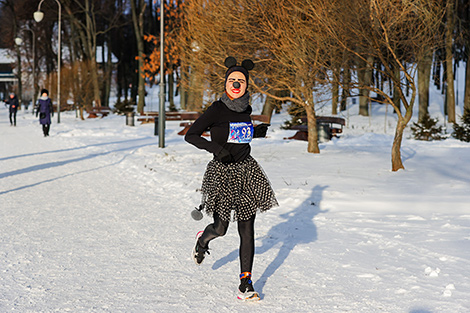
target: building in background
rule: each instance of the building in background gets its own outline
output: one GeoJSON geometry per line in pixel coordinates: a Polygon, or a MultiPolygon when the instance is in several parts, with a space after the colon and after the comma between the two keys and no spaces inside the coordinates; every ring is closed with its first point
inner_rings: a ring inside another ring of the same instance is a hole
{"type": "Polygon", "coordinates": [[[16,60],[9,54],[10,50],[8,49],[0,48],[0,99],[2,100],[6,98],[11,91],[16,92],[15,88],[16,88],[17,79],[13,71],[16,60]]]}

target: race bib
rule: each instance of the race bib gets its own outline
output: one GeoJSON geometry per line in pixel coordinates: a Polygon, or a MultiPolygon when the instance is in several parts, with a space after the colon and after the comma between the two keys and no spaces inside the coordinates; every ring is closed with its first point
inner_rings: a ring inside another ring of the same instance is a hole
{"type": "Polygon", "coordinates": [[[229,136],[227,142],[230,143],[249,143],[252,141],[253,135],[253,124],[250,122],[237,122],[235,123],[230,123],[229,126],[229,136]]]}

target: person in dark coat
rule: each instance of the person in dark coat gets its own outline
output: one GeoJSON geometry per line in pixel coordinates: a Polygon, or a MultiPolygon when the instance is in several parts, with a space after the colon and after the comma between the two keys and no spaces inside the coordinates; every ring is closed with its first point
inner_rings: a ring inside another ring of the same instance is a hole
{"type": "Polygon", "coordinates": [[[37,105],[36,116],[37,118],[39,114],[39,121],[42,126],[43,132],[45,137],[49,136],[49,133],[51,121],[51,114],[53,118],[53,108],[51,99],[48,96],[48,90],[46,89],[42,89],[41,92],[41,96],[39,99],[37,105]]]}
{"type": "Polygon", "coordinates": [[[225,92],[220,99],[214,102],[193,124],[185,136],[185,140],[196,147],[210,152],[215,156],[207,165],[202,184],[202,202],[201,207],[208,215],[212,216],[214,221],[196,235],[196,242],[192,255],[196,264],[201,264],[209,250],[209,242],[226,234],[230,221],[237,221],[238,231],[240,238],[239,256],[240,260],[240,284],[238,288],[238,299],[248,301],[260,300],[258,293],[254,290],[251,278],[255,250],[254,227],[256,213],[266,211],[278,204],[269,181],[264,172],[257,162],[250,154],[250,143],[255,133],[251,118],[252,109],[249,103],[250,94],[247,90],[249,79],[249,71],[255,66],[251,60],[245,60],[239,67],[235,58],[229,57],[224,61],[227,68],[225,79],[225,92]],[[211,140],[207,140],[202,136],[205,130],[210,128],[211,140]]]}
{"type": "Polygon", "coordinates": [[[17,96],[12,92],[7,100],[4,100],[5,104],[8,105],[9,105],[9,117],[11,125],[12,126],[16,126],[16,116],[19,104],[19,102],[17,96]]]}

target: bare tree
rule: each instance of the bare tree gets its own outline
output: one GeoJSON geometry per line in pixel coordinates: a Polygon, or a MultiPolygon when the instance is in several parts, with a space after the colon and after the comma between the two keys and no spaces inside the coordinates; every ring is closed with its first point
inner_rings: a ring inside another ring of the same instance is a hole
{"type": "Polygon", "coordinates": [[[249,16],[255,16],[259,18],[248,25],[249,33],[255,36],[258,45],[265,48],[267,52],[259,58],[260,69],[257,73],[258,79],[254,85],[256,90],[274,99],[281,101],[289,101],[303,109],[306,114],[308,122],[308,142],[307,151],[311,153],[319,153],[318,139],[315,107],[318,101],[316,97],[325,90],[325,64],[328,59],[324,49],[324,42],[325,38],[322,34],[318,20],[309,18],[304,1],[290,0],[280,0],[274,5],[270,5],[269,1],[260,1],[248,7],[249,16]],[[278,93],[288,90],[289,94],[278,93]]]}
{"type": "MultiPolygon", "coordinates": [[[[192,72],[185,85],[197,95],[203,76],[206,85],[215,98],[223,89],[223,60],[230,55],[235,56],[240,61],[246,58],[254,59],[256,66],[250,77],[250,87],[276,101],[289,101],[304,109],[308,119],[309,136],[307,151],[315,153],[319,153],[316,125],[315,104],[315,92],[320,92],[323,73],[323,54],[320,32],[316,20],[308,19],[304,12],[304,1],[280,0],[274,6],[270,0],[260,0],[256,1],[242,0],[235,2],[194,0],[187,4],[187,12],[182,41],[186,44],[184,60],[192,72]]],[[[187,97],[189,105],[192,97],[187,97]]]]}
{"type": "Polygon", "coordinates": [[[70,24],[70,28],[74,31],[76,36],[78,40],[73,40],[72,51],[74,56],[78,59],[91,62],[84,62],[81,64],[86,64],[89,75],[92,82],[92,87],[93,101],[96,106],[101,106],[101,91],[103,75],[100,72],[96,57],[98,42],[100,37],[104,35],[118,25],[118,20],[122,13],[120,10],[109,10],[108,6],[112,3],[108,1],[86,0],[61,0],[62,5],[70,24]],[[106,23],[102,23],[105,19],[106,23]]]}
{"type": "Polygon", "coordinates": [[[392,170],[396,171],[404,168],[401,157],[401,144],[404,130],[412,116],[412,111],[417,91],[415,80],[415,74],[417,66],[423,59],[429,46],[434,46],[434,42],[443,12],[439,4],[433,1],[360,0],[354,0],[346,2],[338,0],[325,0],[321,1],[307,0],[311,5],[310,15],[321,22],[327,35],[336,40],[334,42],[354,54],[366,64],[393,82],[397,96],[405,109],[403,113],[387,92],[374,86],[357,86],[361,88],[367,88],[383,97],[384,101],[394,107],[398,120],[391,154],[392,170]],[[370,57],[380,61],[380,66],[370,62],[370,57]],[[407,87],[412,92],[409,100],[406,96],[407,87]],[[402,74],[405,79],[401,79],[402,74]]]}

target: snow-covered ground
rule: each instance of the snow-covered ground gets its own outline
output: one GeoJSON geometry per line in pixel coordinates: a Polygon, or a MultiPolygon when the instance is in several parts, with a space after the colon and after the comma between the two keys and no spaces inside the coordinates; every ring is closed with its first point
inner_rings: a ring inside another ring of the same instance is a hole
{"type": "Polygon", "coordinates": [[[205,166],[212,156],[186,143],[178,134],[179,121],[167,121],[166,145],[164,149],[158,147],[158,137],[153,136],[153,125],[125,126],[125,117],[112,115],[102,119],[77,120],[74,113],[61,113],[61,124],[52,123],[50,137],[44,138],[38,120],[28,112],[19,111],[17,127],[10,127],[6,110],[2,105],[0,112],[0,312],[345,312],[407,312],[411,313],[470,312],[470,144],[451,139],[439,142],[421,142],[405,138],[402,153],[406,170],[391,172],[390,151],[393,138],[394,119],[391,113],[385,123],[384,106],[375,105],[370,118],[356,116],[357,107],[352,106],[343,138],[321,144],[321,154],[315,155],[306,152],[306,142],[283,140],[295,132],[278,128],[288,116],[284,114],[275,115],[267,138],[253,140],[252,152],[272,181],[280,206],[258,216],[256,223],[256,253],[253,273],[255,286],[263,299],[257,303],[241,303],[235,298],[239,272],[237,231],[233,224],[226,236],[211,242],[212,253],[199,268],[190,258],[195,236],[211,220],[193,221],[189,213],[200,201],[199,189],[205,166]]]}

